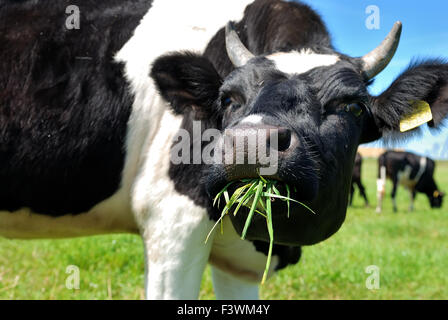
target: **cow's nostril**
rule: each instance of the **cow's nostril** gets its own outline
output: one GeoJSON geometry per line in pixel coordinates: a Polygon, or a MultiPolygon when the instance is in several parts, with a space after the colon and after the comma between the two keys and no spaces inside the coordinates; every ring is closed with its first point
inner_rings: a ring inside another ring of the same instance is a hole
{"type": "MultiPolygon", "coordinates": [[[[277,131],[278,141],[277,148],[276,148],[279,152],[283,152],[287,150],[288,150],[291,145],[291,130],[284,128],[279,128],[277,131]]],[[[273,141],[270,142],[271,146],[275,146],[272,142],[273,141]]],[[[272,133],[270,139],[274,138],[272,137],[272,133]]]]}

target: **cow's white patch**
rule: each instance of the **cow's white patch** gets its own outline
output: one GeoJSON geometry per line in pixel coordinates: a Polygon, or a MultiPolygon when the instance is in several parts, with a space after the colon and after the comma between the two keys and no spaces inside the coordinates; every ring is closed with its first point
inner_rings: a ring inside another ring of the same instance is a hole
{"type": "Polygon", "coordinates": [[[337,55],[315,54],[311,49],[306,49],[301,51],[295,51],[284,53],[283,52],[277,53],[267,56],[268,59],[274,62],[278,70],[288,74],[299,74],[304,73],[312,69],[317,67],[334,65],[336,63],[340,60],[337,55]]]}
{"type": "Polygon", "coordinates": [[[123,175],[122,186],[125,190],[129,190],[131,205],[145,245],[146,277],[146,296],[151,299],[192,299],[197,298],[204,268],[209,258],[212,240],[205,245],[204,240],[214,223],[208,219],[206,210],[195,205],[191,199],[176,192],[174,184],[168,175],[170,148],[174,134],[178,131],[182,118],[172,114],[168,105],[159,95],[152,80],[149,76],[151,65],[157,57],[171,51],[187,50],[201,52],[214,34],[230,20],[241,19],[245,6],[252,1],[244,0],[219,1],[201,0],[155,0],[152,7],[135,31],[134,35],[116,55],[116,61],[125,63],[125,72],[135,98],[128,128],[126,147],[127,153],[123,175]]]}
{"type": "MultiPolygon", "coordinates": [[[[212,250],[210,257],[210,263],[217,268],[231,274],[235,277],[250,282],[260,282],[262,278],[266,264],[267,256],[262,253],[257,251],[253,243],[249,241],[242,240],[235,230],[229,218],[226,216],[223,220],[223,233],[221,234],[219,230],[215,230],[215,235],[212,250]]],[[[273,255],[268,275],[272,274],[279,261],[277,256],[273,255]]]]}
{"type": "Polygon", "coordinates": [[[212,280],[215,293],[216,299],[221,300],[257,300],[259,297],[259,289],[258,284],[248,282],[243,280],[217,268],[212,266],[212,280]]]}
{"type": "Polygon", "coordinates": [[[382,204],[385,193],[386,181],[386,168],[385,166],[381,166],[380,171],[380,176],[378,180],[377,178],[377,206],[376,211],[377,213],[381,213],[382,209],[382,204]]]}
{"type": "Polygon", "coordinates": [[[404,171],[400,171],[397,173],[397,177],[398,183],[409,189],[413,188],[415,185],[415,181],[409,176],[411,176],[412,168],[410,165],[406,165],[403,170],[404,171]]]}
{"type": "Polygon", "coordinates": [[[202,52],[213,35],[230,20],[238,20],[242,18],[244,9],[253,0],[232,0],[228,1],[210,0],[194,0],[190,1],[178,0],[155,0],[151,8],[135,31],[133,36],[116,55],[116,61],[125,63],[126,76],[131,85],[131,89],[135,96],[132,113],[129,121],[126,148],[127,154],[123,176],[123,187],[129,190],[147,152],[147,147],[160,127],[160,122],[165,112],[169,112],[169,108],[157,92],[153,82],[149,75],[151,66],[156,58],[168,52],[189,50],[198,52],[202,52]]]}
{"type": "Polygon", "coordinates": [[[398,182],[402,185],[411,190],[415,188],[416,185],[425,171],[427,166],[427,158],[425,157],[421,157],[419,163],[419,169],[417,173],[414,178],[411,178],[412,167],[410,165],[406,165],[403,171],[398,172],[397,177],[398,175],[398,182]]]}
{"type": "Polygon", "coordinates": [[[261,115],[255,114],[254,115],[250,115],[242,120],[241,123],[242,124],[261,124],[263,120],[263,117],[261,115]]]}
{"type": "Polygon", "coordinates": [[[419,170],[416,175],[414,179],[416,181],[416,185],[420,180],[420,179],[426,170],[427,164],[427,158],[425,157],[421,157],[420,159],[419,166],[419,170]]]}

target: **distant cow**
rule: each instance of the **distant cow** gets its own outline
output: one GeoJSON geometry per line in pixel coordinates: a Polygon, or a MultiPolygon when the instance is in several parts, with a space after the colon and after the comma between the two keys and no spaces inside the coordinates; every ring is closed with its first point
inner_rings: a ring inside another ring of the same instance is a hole
{"type": "Polygon", "coordinates": [[[356,156],[353,170],[351,186],[350,197],[350,205],[352,205],[354,192],[355,190],[354,185],[356,184],[361,195],[364,198],[365,204],[368,207],[369,203],[365,190],[365,188],[361,180],[362,161],[363,161],[362,157],[360,153],[357,153],[356,156]]]}
{"type": "Polygon", "coordinates": [[[361,57],[350,57],[335,50],[327,28],[319,15],[306,5],[295,2],[274,0],[113,0],[103,1],[81,0],[0,0],[0,235],[12,238],[37,238],[82,236],[115,232],[139,233],[144,243],[146,295],[153,299],[197,299],[205,266],[211,264],[213,284],[217,298],[258,298],[258,284],[264,273],[270,240],[265,218],[255,214],[244,241],[240,236],[250,209],[242,208],[236,216],[230,214],[223,219],[223,232],[209,233],[220,217],[222,207],[213,207],[213,198],[232,181],[236,189],[243,178],[258,178],[265,164],[257,151],[269,148],[269,155],[277,154],[271,164],[278,169],[264,177],[277,181],[280,192],[290,190],[290,197],[307,204],[316,214],[296,203],[287,204],[283,201],[272,202],[272,223],[275,233],[269,274],[299,261],[301,246],[315,244],[328,238],[340,229],[346,216],[352,171],[358,145],[392,135],[400,135],[400,120],[415,113],[414,100],[426,100],[432,107],[435,127],[445,118],[447,111],[448,65],[442,60],[426,60],[410,65],[383,94],[371,97],[368,86],[391,60],[399,44],[402,25],[397,21],[383,42],[361,57]],[[237,141],[255,141],[257,145],[242,156],[244,164],[218,160],[235,158],[237,141]],[[79,18],[79,28],[69,22],[79,18]]]}
{"type": "Polygon", "coordinates": [[[382,208],[382,203],[385,192],[385,184],[386,178],[390,179],[393,183],[392,196],[394,213],[397,211],[396,196],[397,188],[399,184],[409,190],[411,202],[409,208],[411,212],[414,208],[414,200],[417,192],[426,194],[432,208],[441,208],[444,193],[439,190],[433,176],[435,168],[435,162],[431,159],[427,157],[422,157],[409,152],[387,151],[378,158],[378,164],[377,197],[378,197],[377,212],[381,212],[382,208]]]}

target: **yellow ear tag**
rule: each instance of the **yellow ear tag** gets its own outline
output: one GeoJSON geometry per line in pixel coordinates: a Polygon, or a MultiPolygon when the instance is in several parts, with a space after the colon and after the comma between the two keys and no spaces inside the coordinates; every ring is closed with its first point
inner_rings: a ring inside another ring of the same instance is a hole
{"type": "Polygon", "coordinates": [[[410,115],[407,116],[400,121],[400,131],[405,132],[413,129],[419,126],[432,120],[433,119],[431,111],[430,106],[427,102],[421,100],[417,100],[411,102],[414,112],[410,115]]]}

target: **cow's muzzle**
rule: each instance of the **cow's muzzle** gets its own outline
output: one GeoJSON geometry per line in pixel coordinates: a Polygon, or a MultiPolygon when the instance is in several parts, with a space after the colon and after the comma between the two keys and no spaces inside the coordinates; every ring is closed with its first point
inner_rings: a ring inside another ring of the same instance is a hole
{"type": "Polygon", "coordinates": [[[279,164],[290,156],[299,144],[298,137],[288,128],[269,125],[259,125],[255,126],[245,125],[226,129],[220,145],[221,149],[219,153],[226,173],[226,180],[231,181],[246,178],[256,178],[262,176],[270,178],[280,180],[278,172],[279,164]]]}

